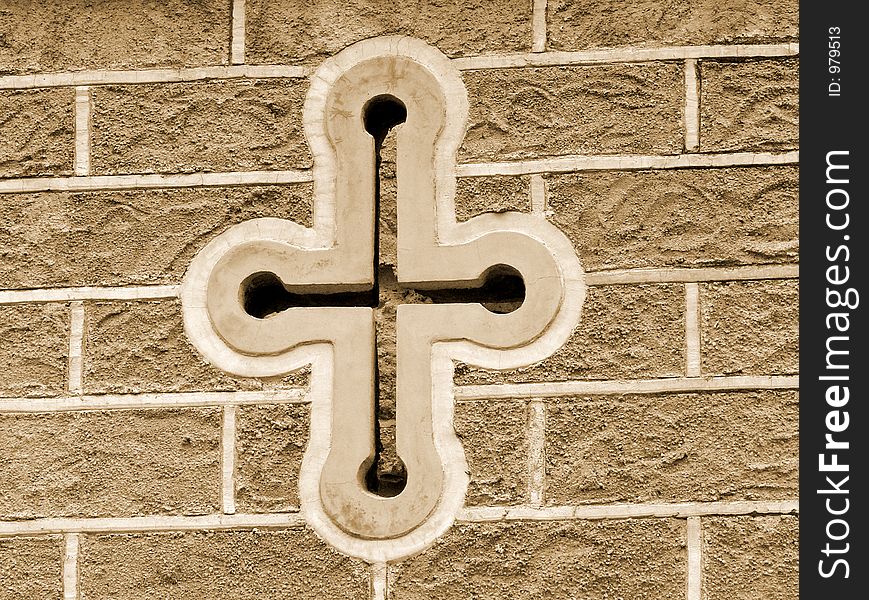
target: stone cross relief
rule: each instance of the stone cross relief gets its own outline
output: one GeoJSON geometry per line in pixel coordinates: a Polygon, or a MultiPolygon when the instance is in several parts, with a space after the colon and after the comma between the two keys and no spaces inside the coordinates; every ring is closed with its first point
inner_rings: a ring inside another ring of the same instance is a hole
{"type": "Polygon", "coordinates": [[[301,509],[308,523],[324,538],[345,554],[372,561],[395,560],[426,548],[451,525],[462,505],[468,482],[467,462],[453,427],[452,364],[457,360],[487,368],[517,368],[543,359],[562,345],[578,322],[585,293],[584,274],[568,239],[541,217],[513,212],[481,215],[457,224],[454,209],[456,151],[464,134],[468,100],[459,72],[441,52],[414,38],[388,37],[361,41],[326,61],[313,76],[304,109],[306,135],[314,156],[314,228],[307,228],[283,219],[258,219],[237,225],[208,244],[192,262],[182,287],[186,333],[206,359],[227,372],[252,377],[274,376],[312,363],[311,434],[300,474],[301,509]],[[392,362],[391,333],[395,339],[394,451],[380,440],[393,430],[389,386],[378,378],[378,363],[392,362]],[[387,147],[395,152],[395,180],[382,169],[383,144],[392,129],[387,147]]]}

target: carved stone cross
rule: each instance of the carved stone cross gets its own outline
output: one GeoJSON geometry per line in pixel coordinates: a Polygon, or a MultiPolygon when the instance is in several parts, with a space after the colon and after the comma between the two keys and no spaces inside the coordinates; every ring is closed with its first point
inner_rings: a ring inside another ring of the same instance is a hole
{"type": "Polygon", "coordinates": [[[312,418],[311,440],[302,469],[302,508],[319,532],[347,553],[366,558],[391,558],[428,544],[452,522],[467,485],[465,457],[452,429],[451,360],[456,359],[490,368],[515,368],[542,359],[562,344],[577,323],[585,289],[581,267],[566,237],[541,218],[519,213],[488,214],[457,224],[453,209],[456,151],[464,132],[468,104],[460,76],[440,52],[412,38],[391,37],[360,42],[329,60],[314,74],[305,107],[306,133],[314,154],[315,224],[313,231],[278,219],[260,219],[237,226],[207,246],[192,264],[182,290],[186,332],[209,360],[225,370],[244,375],[273,375],[298,367],[306,350],[324,346],[330,349],[332,378],[329,399],[313,401],[312,411],[329,419],[312,418]],[[375,325],[371,300],[359,297],[376,288],[377,167],[375,153],[377,114],[384,109],[407,116],[397,135],[397,284],[422,291],[480,288],[493,273],[515,273],[524,283],[524,299],[516,311],[496,313],[474,300],[399,305],[396,312],[396,446],[406,469],[406,485],[395,497],[374,494],[365,480],[375,456],[375,325]],[[278,312],[257,310],[264,289],[279,289],[284,297],[278,312]],[[305,481],[316,481],[316,493],[306,493],[305,481]]]}

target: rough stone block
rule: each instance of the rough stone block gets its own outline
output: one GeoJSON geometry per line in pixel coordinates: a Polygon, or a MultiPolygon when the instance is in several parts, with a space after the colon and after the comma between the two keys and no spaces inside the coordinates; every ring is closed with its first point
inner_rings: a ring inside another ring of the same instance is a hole
{"type": "Polygon", "coordinates": [[[683,502],[729,500],[779,500],[796,498],[798,493],[798,400],[796,391],[753,391],[650,395],[592,396],[552,402],[547,405],[546,458],[546,502],[550,505],[621,502],[683,502]]]}
{"type": "Polygon", "coordinates": [[[5,2],[0,10],[0,74],[103,69],[198,66],[228,64],[230,3],[220,0],[165,0],[157,3],[144,0],[126,0],[122,2],[94,2],[90,0],[66,0],[62,3],[45,0],[14,0],[5,2]]]}
{"type": "Polygon", "coordinates": [[[64,304],[25,304],[0,306],[0,366],[0,396],[48,396],[62,394],[66,387],[67,365],[69,341],[69,306],[64,304]]]}
{"type": "Polygon", "coordinates": [[[151,85],[109,86],[94,88],[92,118],[92,170],[94,174],[146,173],[177,173],[201,171],[241,171],[310,168],[312,160],[302,129],[302,107],[308,83],[305,79],[290,80],[230,80],[199,83],[178,83],[151,85]]]}
{"type": "Polygon", "coordinates": [[[548,176],[548,206],[552,211],[551,219],[572,241],[586,270],[667,267],[694,267],[797,262],[799,246],[798,230],[799,174],[797,166],[583,173],[548,176]]]}
{"type": "Polygon", "coordinates": [[[344,2],[287,0],[246,0],[246,62],[251,63],[265,63],[316,64],[354,42],[382,35],[407,35],[423,39],[451,57],[457,56],[526,51],[530,50],[531,36],[531,3],[520,0],[502,0],[497,3],[490,3],[479,0],[459,3],[449,2],[434,2],[423,5],[411,2],[391,2],[387,0],[353,0],[344,2]]]}
{"type": "Polygon", "coordinates": [[[474,177],[458,178],[455,201],[457,221],[464,221],[481,213],[513,211],[529,212],[531,208],[530,195],[530,181],[529,177],[507,176],[493,176],[489,177],[474,177]]]}
{"type": "Polygon", "coordinates": [[[0,416],[0,430],[5,431],[0,447],[0,511],[3,519],[26,519],[61,516],[114,517],[161,514],[198,514],[215,512],[219,506],[220,468],[220,411],[216,409],[184,409],[180,410],[161,410],[11,414],[0,416]]]}
{"type": "Polygon", "coordinates": [[[59,600],[63,599],[62,575],[63,541],[61,536],[0,538],[0,593],[3,600],[59,600]]]}
{"type": "Polygon", "coordinates": [[[684,286],[669,284],[650,285],[618,285],[589,287],[578,327],[562,348],[547,359],[529,367],[504,371],[488,371],[460,363],[456,365],[455,379],[457,384],[544,382],[583,379],[597,379],[672,377],[684,375],[684,286]]]}
{"type": "Polygon", "coordinates": [[[91,600],[106,600],[120,598],[127,600],[149,600],[156,598],[227,600],[255,600],[286,598],[297,600],[355,600],[369,596],[369,571],[365,563],[339,555],[307,529],[270,531],[204,531],[180,533],[94,535],[84,538],[80,552],[81,595],[91,600]]]}
{"type": "Polygon", "coordinates": [[[779,59],[734,62],[700,61],[701,88],[699,145],[702,152],[725,151],[780,151],[797,149],[799,144],[799,59],[779,59]]]}
{"type": "Polygon", "coordinates": [[[796,600],[799,596],[799,521],[796,515],[774,515],[707,518],[702,520],[703,542],[702,550],[703,562],[703,597],[709,600],[752,600],[758,598],[769,600],[796,600]]]}
{"type": "Polygon", "coordinates": [[[0,277],[5,287],[106,286],[180,283],[191,259],[208,241],[236,223],[259,217],[287,218],[305,226],[311,222],[311,184],[217,188],[189,188],[69,193],[0,194],[0,221],[7,223],[0,231],[0,277]]]}
{"type": "Polygon", "coordinates": [[[462,598],[485,600],[546,598],[556,600],[611,598],[630,598],[634,600],[681,600],[685,594],[687,563],[685,544],[685,522],[673,519],[627,519],[617,521],[529,522],[457,524],[430,549],[392,568],[390,575],[394,600],[443,600],[462,598]]]}
{"type": "Polygon", "coordinates": [[[204,391],[222,391],[270,389],[301,386],[307,383],[307,372],[299,371],[287,375],[261,379],[233,377],[209,365],[190,344],[183,330],[180,301],[166,300],[134,302],[99,302],[86,304],[86,334],[83,367],[83,387],[86,393],[126,393],[204,391]]]}
{"type": "Polygon", "coordinates": [[[298,481],[302,458],[308,441],[309,425],[309,407],[306,403],[285,405],[251,406],[240,407],[237,414],[236,466],[235,471],[236,506],[240,512],[287,512],[299,510],[298,481]]]}
{"type": "Polygon", "coordinates": [[[463,74],[470,101],[468,129],[458,157],[463,162],[522,159],[575,154],[672,154],[682,152],[683,143],[682,118],[684,89],[682,67],[674,63],[655,63],[602,66],[573,66],[470,71],[463,74]]]}
{"type": "Polygon", "coordinates": [[[471,479],[466,498],[466,505],[502,505],[519,504],[528,501],[528,464],[529,446],[527,437],[528,409],[525,402],[478,401],[456,403],[454,427],[461,440],[469,466],[471,479]]]}
{"type": "Polygon", "coordinates": [[[742,44],[770,43],[780,41],[795,41],[798,37],[798,0],[754,0],[750,2],[719,2],[715,0],[644,0],[625,2],[616,0],[549,0],[547,8],[548,48],[556,50],[580,50],[603,47],[653,47],[673,45],[742,44]]]}
{"type": "Polygon", "coordinates": [[[799,373],[799,287],[797,279],[777,281],[759,281],[708,283],[700,285],[702,371],[704,375],[749,374],[780,375],[799,373]]]}
{"type": "MultiPolygon", "coordinates": [[[[0,90],[0,177],[22,177],[68,175],[73,174],[74,152],[74,91],[70,88],[55,88],[51,89],[11,90],[0,90]]],[[[0,38],[0,49],[2,49],[2,38],[0,38]]]]}

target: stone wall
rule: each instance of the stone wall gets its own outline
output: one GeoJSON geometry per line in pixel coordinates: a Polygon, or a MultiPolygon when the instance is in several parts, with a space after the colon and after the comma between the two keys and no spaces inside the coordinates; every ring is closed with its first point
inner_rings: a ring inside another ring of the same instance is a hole
{"type": "Polygon", "coordinates": [[[63,2],[13,0],[0,3],[0,599],[291,598],[453,599],[474,598],[781,600],[797,598],[798,366],[798,24],[796,0],[697,1],[525,0],[434,2],[247,0],[63,2]],[[302,106],[311,72],[325,59],[357,40],[388,34],[417,36],[443,51],[462,72],[470,102],[468,129],[459,153],[456,211],[460,220],[489,211],[520,210],[551,221],[573,241],[590,287],[575,335],[551,358],[526,368],[499,372],[456,364],[456,426],[469,461],[471,485],[455,526],[429,549],[398,564],[369,564],[342,556],[317,537],[299,514],[297,478],[308,435],[308,370],[263,380],[229,376],[206,363],[185,337],[178,294],[187,265],[199,249],[233,224],[268,215],[311,225],[311,154],[302,131],[302,106]]]}

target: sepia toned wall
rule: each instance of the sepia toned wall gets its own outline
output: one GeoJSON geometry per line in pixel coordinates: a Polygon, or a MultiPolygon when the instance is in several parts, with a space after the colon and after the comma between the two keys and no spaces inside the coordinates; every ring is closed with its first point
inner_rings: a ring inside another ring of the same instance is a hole
{"type": "Polygon", "coordinates": [[[798,484],[798,13],[796,0],[683,1],[555,0],[442,1],[202,0],[195,2],[0,0],[0,600],[129,600],[151,598],[594,599],[781,600],[797,598],[798,484]],[[309,434],[308,371],[264,379],[237,378],[207,364],[184,335],[178,289],[189,262],[207,242],[234,224],[268,215],[311,226],[312,158],[302,128],[302,106],[313,68],[355,41],[391,33],[418,37],[440,49],[461,70],[470,100],[468,127],[459,155],[456,209],[459,221],[487,211],[520,210],[552,222],[572,240],[589,285],[581,322],[564,347],[540,364],[507,372],[456,364],[456,423],[472,476],[464,507],[451,530],[423,553],[387,566],[346,558],[318,538],[300,516],[297,477],[309,434]]]}

